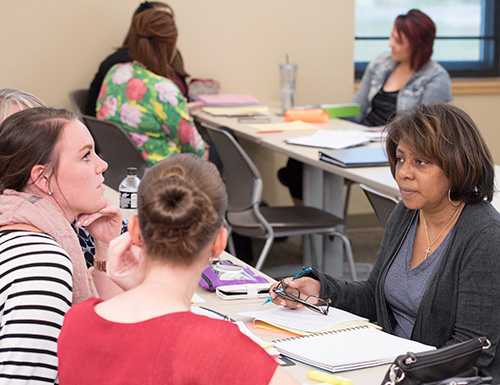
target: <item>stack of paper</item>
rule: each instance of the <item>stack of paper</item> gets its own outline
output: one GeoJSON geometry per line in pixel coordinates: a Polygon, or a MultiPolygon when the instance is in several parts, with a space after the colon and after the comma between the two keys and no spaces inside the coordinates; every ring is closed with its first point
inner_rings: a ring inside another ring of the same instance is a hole
{"type": "Polygon", "coordinates": [[[203,107],[202,111],[206,112],[214,116],[230,116],[237,117],[246,116],[265,115],[269,115],[269,108],[265,106],[250,106],[228,107],[203,107]]]}
{"type": "Polygon", "coordinates": [[[286,143],[299,145],[322,148],[337,149],[341,149],[360,145],[368,143],[372,141],[379,141],[382,134],[379,132],[360,130],[319,130],[311,135],[292,138],[288,139],[286,143]]]}
{"type": "Polygon", "coordinates": [[[192,99],[198,100],[204,103],[208,107],[226,107],[247,106],[251,106],[260,105],[260,102],[254,97],[250,95],[238,94],[207,94],[205,95],[199,95],[192,99]]]}
{"type": "Polygon", "coordinates": [[[305,308],[293,310],[281,306],[277,306],[267,310],[238,313],[240,315],[255,318],[254,327],[257,329],[269,329],[263,325],[258,323],[265,323],[290,332],[297,335],[303,335],[320,332],[327,330],[332,330],[340,327],[365,325],[369,322],[367,319],[330,306],[328,315],[320,314],[305,308]]]}

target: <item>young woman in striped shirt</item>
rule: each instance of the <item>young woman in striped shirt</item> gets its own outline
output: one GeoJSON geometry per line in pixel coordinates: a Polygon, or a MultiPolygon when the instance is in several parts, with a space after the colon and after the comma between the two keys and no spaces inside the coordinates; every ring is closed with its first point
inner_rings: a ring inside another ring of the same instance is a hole
{"type": "Polygon", "coordinates": [[[93,140],[88,129],[69,111],[40,107],[27,109],[9,116],[0,127],[0,363],[0,383],[38,384],[53,382],[57,375],[57,340],[64,315],[71,305],[97,295],[107,299],[119,291],[99,269],[104,270],[108,243],[121,232],[121,215],[119,209],[108,202],[103,193],[103,173],[108,165],[95,154],[93,140]],[[84,225],[93,236],[96,244],[96,269],[93,277],[89,274],[77,237],[70,224],[76,219],[78,225],[84,225]]]}

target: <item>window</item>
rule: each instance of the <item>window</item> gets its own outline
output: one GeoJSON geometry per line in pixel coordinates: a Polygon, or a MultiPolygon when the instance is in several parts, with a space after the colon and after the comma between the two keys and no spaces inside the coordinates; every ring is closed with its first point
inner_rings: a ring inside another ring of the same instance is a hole
{"type": "Polygon", "coordinates": [[[367,65],[377,54],[388,50],[388,38],[392,30],[395,18],[400,14],[404,14],[415,7],[430,16],[436,25],[436,37],[432,59],[437,61],[447,69],[452,77],[469,76],[473,77],[500,76],[499,64],[500,30],[500,7],[495,0],[355,0],[355,40],[354,55],[356,78],[360,79],[367,65]]]}

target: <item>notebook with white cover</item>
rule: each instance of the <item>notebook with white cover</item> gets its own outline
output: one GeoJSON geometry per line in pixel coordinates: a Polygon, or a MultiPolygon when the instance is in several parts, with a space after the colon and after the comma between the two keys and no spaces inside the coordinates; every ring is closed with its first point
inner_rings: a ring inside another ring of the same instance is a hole
{"type": "Polygon", "coordinates": [[[277,350],[287,357],[318,368],[332,372],[353,370],[391,363],[397,356],[410,352],[421,352],[435,349],[435,347],[392,335],[368,326],[350,328],[273,341],[277,350]]]}

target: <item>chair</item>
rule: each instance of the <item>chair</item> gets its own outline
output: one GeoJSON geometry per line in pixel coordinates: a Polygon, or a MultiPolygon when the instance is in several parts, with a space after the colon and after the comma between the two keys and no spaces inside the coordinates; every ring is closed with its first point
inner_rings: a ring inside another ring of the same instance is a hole
{"type": "Polygon", "coordinates": [[[84,116],[85,113],[87,108],[88,96],[88,89],[78,89],[80,90],[75,90],[70,92],[69,96],[72,108],[73,108],[74,112],[77,112],[84,116]]]}
{"type": "Polygon", "coordinates": [[[126,175],[126,171],[128,167],[136,167],[138,171],[138,177],[142,177],[146,168],[146,163],[136,145],[125,131],[118,125],[109,121],[104,121],[84,114],[82,117],[84,123],[87,127],[95,140],[99,156],[108,163],[108,168],[104,173],[105,183],[117,191],[120,183],[126,175]]]}
{"type": "Polygon", "coordinates": [[[399,201],[396,198],[383,194],[366,186],[367,185],[360,184],[360,186],[363,190],[369,201],[379,221],[384,228],[389,217],[392,211],[399,201]]]}
{"type": "MultiPolygon", "coordinates": [[[[305,235],[311,237],[315,234],[340,237],[344,245],[350,269],[351,279],[357,280],[353,257],[350,242],[344,234],[336,229],[337,226],[344,224],[343,220],[323,210],[311,207],[299,207],[295,206],[283,207],[260,207],[263,186],[263,182],[258,169],[232,135],[221,129],[205,125],[208,133],[212,139],[223,165],[223,172],[222,176],[227,188],[229,205],[226,217],[231,232],[252,238],[257,238],[266,240],[255,267],[261,269],[275,238],[296,235],[305,235]]],[[[318,259],[314,249],[314,243],[311,238],[311,254],[318,259]]],[[[230,239],[229,246],[230,252],[234,254],[234,247],[230,239]]]]}

